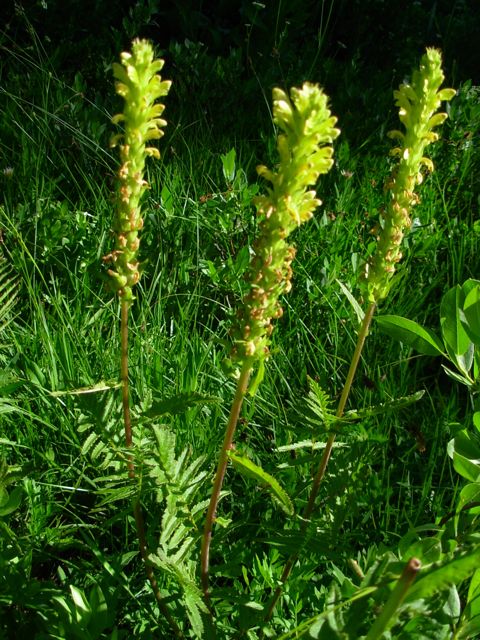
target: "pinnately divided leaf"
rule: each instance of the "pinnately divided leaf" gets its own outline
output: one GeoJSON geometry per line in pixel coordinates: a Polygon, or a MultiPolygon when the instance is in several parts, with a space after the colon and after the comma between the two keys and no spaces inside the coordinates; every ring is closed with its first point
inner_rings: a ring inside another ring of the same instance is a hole
{"type": "Polygon", "coordinates": [[[387,402],[357,410],[351,410],[346,412],[344,418],[350,421],[367,418],[376,415],[382,415],[388,411],[396,411],[420,400],[425,395],[425,390],[420,390],[410,395],[393,399],[387,402]]]}
{"type": "Polygon", "coordinates": [[[156,554],[150,554],[150,560],[154,565],[171,575],[182,589],[184,603],[187,615],[195,637],[200,638],[204,638],[204,629],[202,617],[207,611],[206,605],[203,601],[202,595],[196,584],[190,572],[190,568],[169,558],[159,549],[156,554]]]}
{"type": "Polygon", "coordinates": [[[7,260],[0,256],[0,335],[13,318],[12,311],[17,299],[19,283],[18,277],[13,271],[7,260]]]}
{"type": "Polygon", "coordinates": [[[155,448],[152,459],[148,460],[151,469],[149,475],[157,489],[157,499],[163,511],[159,541],[156,553],[150,556],[152,563],[170,575],[180,590],[182,603],[192,628],[194,637],[204,638],[203,617],[207,610],[200,591],[195,582],[195,564],[192,559],[201,530],[200,525],[208,500],[202,498],[202,490],[209,473],[202,468],[205,460],[203,456],[191,459],[190,450],[184,449],[177,457],[176,452],[176,435],[165,426],[154,425],[155,448]]]}
{"type": "Polygon", "coordinates": [[[216,404],[221,401],[219,397],[203,395],[197,392],[184,392],[169,398],[163,399],[155,399],[152,405],[146,413],[147,417],[153,418],[168,414],[173,415],[180,414],[196,406],[208,404],[216,404]]]}
{"type": "Polygon", "coordinates": [[[266,488],[275,502],[279,505],[286,514],[290,516],[294,514],[294,509],[293,504],[289,496],[276,479],[265,471],[244,455],[230,450],[227,455],[235,468],[243,475],[254,480],[258,483],[266,488]]]}

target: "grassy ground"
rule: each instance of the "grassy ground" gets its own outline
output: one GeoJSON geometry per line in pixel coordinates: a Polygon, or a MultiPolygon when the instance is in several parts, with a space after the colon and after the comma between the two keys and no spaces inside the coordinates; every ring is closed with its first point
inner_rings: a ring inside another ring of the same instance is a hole
{"type": "MultiPolygon", "coordinates": [[[[119,355],[118,306],[108,289],[100,258],[111,248],[112,183],[116,160],[108,149],[110,100],[106,93],[94,104],[80,75],[66,84],[39,55],[24,56],[12,50],[3,64],[16,66],[0,96],[1,206],[1,258],[8,284],[0,319],[2,492],[22,487],[19,506],[1,518],[0,632],[6,637],[51,637],[48,625],[65,623],[76,599],[70,584],[94,598],[99,585],[107,601],[103,631],[70,637],[109,637],[114,625],[127,637],[168,637],[152,602],[138,558],[125,478],[101,467],[105,457],[99,435],[122,457],[122,436],[115,390],[71,394],[71,390],[117,381],[119,355]],[[115,502],[109,491],[115,481],[115,502]]],[[[161,418],[176,434],[177,449],[205,456],[205,469],[213,469],[234,386],[223,367],[229,322],[243,291],[243,278],[256,225],[251,199],[263,186],[256,183],[255,164],[274,162],[274,133],[264,104],[266,126],[245,139],[234,130],[220,139],[212,138],[208,115],[198,110],[196,117],[167,108],[168,133],[162,145],[162,162],[151,165],[142,252],[147,262],[132,315],[130,364],[133,401],[140,408],[152,397],[167,398],[187,391],[216,397],[218,401],[161,418]],[[225,179],[221,157],[234,147],[236,154],[235,176],[225,179]]],[[[294,572],[273,625],[284,632],[322,606],[329,581],[347,568],[348,559],[367,559],[383,548],[394,548],[410,529],[437,521],[454,506],[460,483],[445,452],[455,422],[466,422],[470,409],[467,393],[443,374],[439,359],[421,356],[372,328],[351,399],[351,409],[375,405],[425,389],[424,399],[406,409],[375,416],[352,427],[341,440],[348,445],[336,449],[322,490],[304,564],[294,572]]],[[[284,482],[300,510],[307,496],[312,458],[276,448],[323,435],[311,425],[304,405],[310,376],[335,400],[341,390],[356,339],[357,318],[343,288],[357,296],[363,262],[374,246],[373,228],[383,203],[382,184],[390,168],[385,127],[374,115],[369,134],[358,149],[349,146],[357,131],[347,130],[336,146],[336,166],[317,189],[324,203],[313,221],[297,235],[294,289],[285,301],[285,314],[277,327],[264,382],[246,407],[236,444],[284,482]]],[[[399,314],[438,330],[440,297],[452,285],[480,276],[478,264],[478,89],[464,84],[451,107],[450,120],[434,153],[437,170],[422,187],[415,223],[392,293],[380,312],[399,314]]],[[[248,601],[262,601],[281,573],[283,555],[298,544],[294,525],[274,509],[261,491],[229,470],[227,495],[220,507],[232,524],[215,535],[213,575],[222,599],[218,609],[236,630],[249,619],[248,601]]],[[[154,495],[144,495],[152,549],[162,513],[154,495]]],[[[391,96],[372,79],[372,88],[385,105],[391,96]]]]}

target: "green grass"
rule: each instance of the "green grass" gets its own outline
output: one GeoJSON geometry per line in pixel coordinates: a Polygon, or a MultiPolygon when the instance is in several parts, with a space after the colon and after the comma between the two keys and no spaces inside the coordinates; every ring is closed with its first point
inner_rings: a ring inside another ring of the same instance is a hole
{"type": "MultiPolygon", "coordinates": [[[[14,485],[23,487],[21,506],[1,520],[0,632],[6,637],[49,637],[47,627],[62,620],[59,599],[71,604],[69,584],[90,592],[96,583],[102,586],[112,615],[104,629],[118,628],[121,637],[169,637],[144,583],[128,499],[104,503],[108,482],[90,453],[81,452],[89,432],[106,433],[123,456],[122,431],[114,406],[106,407],[114,391],[75,395],[66,392],[118,378],[118,304],[108,289],[100,259],[111,247],[111,178],[116,162],[108,149],[110,99],[104,96],[101,109],[84,97],[81,76],[72,87],[50,73],[45,61],[10,53],[16,69],[0,96],[0,168],[13,167],[13,175],[1,174],[0,253],[15,288],[0,318],[0,360],[2,367],[0,413],[2,459],[17,471],[14,485]],[[31,80],[27,87],[21,78],[26,69],[31,80]]],[[[212,471],[235,386],[223,369],[229,323],[244,288],[243,277],[256,225],[251,199],[262,186],[255,185],[255,164],[272,161],[272,129],[244,140],[234,132],[218,147],[195,124],[177,125],[167,105],[168,130],[161,163],[150,168],[142,251],[147,264],[132,313],[130,371],[134,407],[189,391],[219,398],[218,404],[194,406],[183,413],[161,417],[177,436],[177,449],[205,455],[207,468],[212,471]],[[221,155],[236,148],[237,178],[231,185],[223,178],[221,155]]],[[[341,571],[348,575],[348,560],[370,561],[378,549],[395,548],[411,528],[432,523],[454,508],[460,485],[445,452],[456,422],[467,423],[470,410],[467,393],[444,375],[438,359],[419,356],[379,332],[373,324],[348,408],[363,408],[426,389],[424,399],[407,409],[376,416],[346,429],[343,439],[348,446],[335,448],[301,568],[295,569],[272,625],[278,635],[323,609],[329,584],[341,571]]],[[[382,183],[388,171],[389,142],[372,137],[357,152],[340,140],[335,169],[318,187],[324,203],[313,222],[298,233],[293,291],[285,301],[285,315],[276,328],[265,378],[255,398],[247,399],[236,445],[282,480],[300,511],[308,497],[312,460],[275,451],[280,446],[311,438],[322,440],[301,415],[310,375],[334,400],[339,395],[356,341],[357,318],[338,281],[357,297],[362,262],[373,249],[374,236],[370,233],[383,202],[382,183]]],[[[435,160],[438,170],[423,184],[416,226],[390,296],[379,312],[397,313],[438,330],[440,296],[452,285],[478,276],[478,150],[469,138],[478,142],[478,107],[467,84],[453,105],[435,160]]],[[[298,542],[296,527],[270,505],[267,495],[229,469],[228,494],[221,502],[221,515],[233,521],[227,529],[217,528],[213,546],[213,579],[217,585],[226,638],[250,622],[249,600],[265,603],[282,571],[282,559],[298,542]]],[[[143,498],[153,549],[162,514],[152,491],[143,498]]],[[[179,620],[183,615],[167,576],[159,579],[179,620]]]]}

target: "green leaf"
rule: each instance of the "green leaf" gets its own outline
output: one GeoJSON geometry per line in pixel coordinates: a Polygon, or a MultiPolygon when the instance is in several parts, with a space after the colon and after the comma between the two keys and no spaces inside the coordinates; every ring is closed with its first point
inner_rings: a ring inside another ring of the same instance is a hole
{"type": "Polygon", "coordinates": [[[468,387],[472,387],[474,383],[472,379],[469,377],[455,372],[442,364],[442,367],[447,375],[452,379],[468,387]]]}
{"type": "MultiPolygon", "coordinates": [[[[473,503],[480,502],[480,482],[474,482],[466,485],[461,489],[459,500],[456,509],[457,513],[460,513],[463,508],[468,504],[473,503]]],[[[480,513],[480,505],[469,509],[469,513],[480,513]]],[[[480,467],[479,472],[480,474],[480,467]]]]}
{"type": "MultiPolygon", "coordinates": [[[[300,624],[300,625],[277,638],[277,640],[284,640],[297,639],[306,635],[312,627],[316,628],[319,623],[329,617],[332,611],[338,610],[347,606],[359,600],[367,597],[375,593],[379,588],[375,586],[369,586],[365,588],[359,588],[354,596],[348,599],[342,601],[334,606],[330,606],[321,613],[312,618],[306,620],[300,624]]],[[[329,635],[329,639],[335,638],[335,636],[329,635]]]]}
{"type": "Polygon", "coordinates": [[[228,451],[227,454],[233,465],[241,474],[256,481],[267,489],[272,497],[279,505],[283,509],[286,514],[290,516],[294,514],[294,508],[289,496],[276,479],[261,468],[244,455],[233,451],[228,451]]]}
{"type": "Polygon", "coordinates": [[[452,585],[459,584],[476,571],[480,563],[480,546],[462,554],[461,556],[446,562],[440,566],[434,566],[421,572],[418,578],[410,588],[405,600],[405,602],[410,602],[431,597],[443,589],[449,588],[452,585]]]}
{"type": "Polygon", "coordinates": [[[365,313],[351,292],[340,280],[336,279],[337,284],[339,285],[342,291],[347,298],[355,312],[357,317],[358,322],[360,325],[363,321],[365,313]]]}
{"type": "Polygon", "coordinates": [[[73,601],[75,605],[75,610],[76,618],[77,622],[82,625],[86,626],[90,620],[92,612],[89,602],[87,600],[83,591],[73,585],[70,585],[70,589],[73,601]]]}
{"type": "Polygon", "coordinates": [[[413,394],[395,399],[388,402],[358,410],[349,410],[344,414],[344,418],[348,420],[353,420],[362,419],[376,415],[381,415],[389,411],[394,411],[405,407],[415,402],[417,402],[425,395],[425,390],[419,390],[413,394]]]}
{"type": "Polygon", "coordinates": [[[82,395],[86,394],[97,393],[109,390],[121,388],[122,384],[116,381],[101,381],[93,385],[71,390],[59,391],[48,391],[49,394],[54,397],[77,395],[82,395]]]}
{"type": "Polygon", "coordinates": [[[462,622],[461,626],[456,630],[455,637],[456,640],[472,640],[472,638],[478,638],[480,635],[480,615],[472,616],[468,616],[468,605],[464,612],[465,622],[462,622]]]}
{"type": "Polygon", "coordinates": [[[469,608],[469,613],[470,617],[480,616],[480,568],[476,570],[476,571],[472,577],[469,587],[467,601],[467,605],[469,608]]]}
{"type": "Polygon", "coordinates": [[[333,424],[338,422],[332,405],[332,401],[327,392],[313,379],[307,376],[309,387],[309,391],[307,396],[304,401],[304,406],[295,410],[300,411],[300,418],[302,422],[307,423],[315,429],[325,426],[328,430],[333,424]]]}
{"type": "Polygon", "coordinates": [[[88,435],[88,436],[84,442],[81,449],[81,455],[87,455],[88,453],[97,442],[99,438],[98,434],[97,434],[93,432],[88,435]]]}
{"type": "MultiPolygon", "coordinates": [[[[318,450],[326,448],[326,442],[315,441],[309,440],[305,440],[299,442],[281,446],[277,447],[276,450],[278,452],[284,452],[302,449],[318,450]]],[[[332,447],[345,447],[350,446],[343,442],[334,442],[332,447]]]]}
{"type": "MultiPolygon", "coordinates": [[[[477,284],[468,291],[465,295],[461,317],[462,325],[469,337],[476,346],[480,346],[480,284],[478,281],[466,281],[470,283],[474,282],[477,284]]],[[[467,283],[463,284],[465,288],[467,283]]]]}
{"type": "Polygon", "coordinates": [[[260,385],[264,378],[265,370],[264,360],[261,360],[258,369],[254,378],[249,387],[248,392],[251,397],[255,396],[260,385]]]}
{"type": "Polygon", "coordinates": [[[461,430],[456,436],[448,445],[447,450],[449,454],[453,459],[454,468],[461,476],[472,482],[477,482],[480,477],[480,448],[469,433],[465,430],[461,430]]]}
{"type": "Polygon", "coordinates": [[[16,304],[19,284],[18,277],[7,260],[0,256],[0,333],[2,333],[14,317],[13,312],[14,305],[16,304]]]}
{"type": "Polygon", "coordinates": [[[448,596],[447,600],[442,608],[442,612],[446,617],[450,623],[455,623],[460,616],[461,610],[461,605],[460,600],[457,589],[455,585],[451,585],[448,596]]]}
{"type": "Polygon", "coordinates": [[[9,515],[10,514],[18,509],[21,503],[23,493],[23,489],[20,485],[19,487],[17,487],[8,495],[6,491],[4,491],[5,498],[2,502],[0,508],[0,517],[9,515]]]}
{"type": "Polygon", "coordinates": [[[441,543],[439,539],[435,537],[429,537],[413,542],[403,554],[402,552],[402,559],[406,561],[413,557],[418,558],[422,564],[431,563],[438,561],[442,554],[441,543]]]}
{"type": "Polygon", "coordinates": [[[113,616],[109,615],[107,602],[104,594],[99,585],[95,585],[91,590],[89,596],[89,603],[92,613],[92,618],[90,622],[89,629],[92,636],[96,638],[101,636],[101,632],[108,627],[114,622],[113,616]]]}
{"type": "Polygon", "coordinates": [[[473,423],[476,429],[480,432],[480,412],[475,412],[473,416],[473,423]]]}
{"type": "Polygon", "coordinates": [[[151,407],[146,411],[145,415],[150,418],[154,418],[166,414],[173,415],[180,414],[198,405],[213,404],[221,403],[221,399],[217,397],[204,395],[196,392],[184,392],[163,400],[154,400],[151,407]]]}
{"type": "Polygon", "coordinates": [[[165,184],[161,191],[161,202],[163,207],[165,211],[169,216],[173,215],[174,211],[174,200],[173,196],[171,192],[165,184]]]}
{"type": "Polygon", "coordinates": [[[462,324],[460,314],[463,306],[464,296],[460,286],[456,285],[443,296],[440,307],[440,321],[443,339],[449,355],[455,361],[457,356],[461,356],[465,354],[469,348],[470,344],[470,340],[462,324]]]}
{"type": "Polygon", "coordinates": [[[232,183],[235,177],[235,170],[236,152],[233,147],[227,154],[221,155],[222,167],[223,175],[227,183],[232,183]]]}
{"type": "Polygon", "coordinates": [[[378,316],[376,320],[382,330],[393,338],[402,342],[410,346],[425,355],[444,355],[444,350],[441,340],[430,330],[423,327],[416,322],[399,316],[392,315],[378,316]]]}

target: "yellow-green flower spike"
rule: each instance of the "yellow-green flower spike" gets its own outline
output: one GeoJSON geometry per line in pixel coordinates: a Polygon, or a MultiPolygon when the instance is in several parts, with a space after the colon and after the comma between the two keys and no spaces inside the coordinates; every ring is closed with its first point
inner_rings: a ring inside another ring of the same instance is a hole
{"type": "Polygon", "coordinates": [[[254,244],[248,274],[250,288],[237,315],[237,320],[232,330],[234,341],[231,357],[236,364],[254,363],[267,357],[272,327],[272,319],[281,317],[282,309],[278,300],[280,295],[291,290],[292,264],[296,251],[286,240],[290,233],[313,216],[313,212],[321,203],[314,190],[308,190],[316,182],[320,174],[328,173],[333,164],[331,143],[339,134],[339,130],[335,128],[336,118],[332,116],[327,106],[327,97],[317,85],[306,83],[300,88],[293,88],[289,96],[280,89],[273,89],[273,111],[274,121],[281,132],[276,140],[280,160],[278,169],[273,171],[264,166],[257,167],[257,173],[271,183],[267,195],[256,198],[255,203],[260,220],[258,237],[254,244]]]}
{"type": "Polygon", "coordinates": [[[162,128],[167,124],[161,117],[165,105],[155,101],[161,97],[167,95],[171,85],[170,81],[162,80],[158,72],[163,68],[164,60],[154,58],[154,52],[151,44],[144,40],[134,40],[131,53],[125,52],[121,54],[121,64],[114,63],[113,70],[116,81],[116,91],[124,100],[124,112],[114,116],[112,120],[113,124],[124,123],[124,133],[113,136],[111,144],[120,148],[121,165],[118,174],[118,190],[113,229],[115,236],[115,249],[103,260],[112,264],[112,268],[108,270],[113,286],[123,301],[131,303],[134,297],[132,289],[140,277],[140,266],[137,258],[140,240],[139,232],[143,226],[140,203],[141,197],[148,186],[144,179],[145,160],[147,156],[160,157],[158,149],[146,145],[149,141],[160,138],[163,134],[162,128]]]}
{"type": "Polygon", "coordinates": [[[444,76],[441,66],[442,61],[440,51],[429,47],[421,60],[420,68],[414,72],[411,84],[402,84],[394,94],[399,111],[399,118],[405,128],[405,132],[394,130],[388,136],[399,141],[399,145],[392,150],[391,154],[398,157],[399,161],[384,188],[388,199],[383,215],[383,222],[375,254],[367,266],[365,283],[369,302],[377,303],[387,295],[396,264],[402,258],[401,245],[404,235],[411,227],[411,208],[420,201],[413,189],[423,181],[422,169],[426,168],[430,173],[434,169],[432,161],[424,155],[426,147],[440,137],[432,130],[447,119],[447,113],[437,113],[442,101],[448,101],[457,93],[452,89],[440,89],[444,76]]]}

